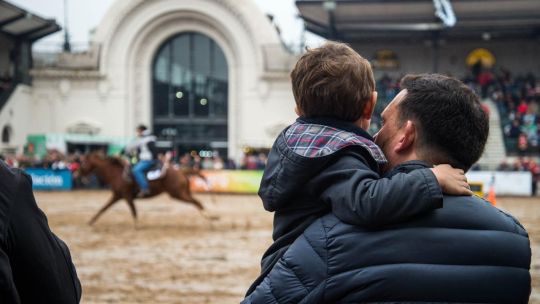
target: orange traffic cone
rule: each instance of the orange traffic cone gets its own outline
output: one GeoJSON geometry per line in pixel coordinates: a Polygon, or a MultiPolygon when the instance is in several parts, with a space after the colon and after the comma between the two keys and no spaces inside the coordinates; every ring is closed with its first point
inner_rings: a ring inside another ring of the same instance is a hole
{"type": "Polygon", "coordinates": [[[487,201],[491,203],[494,207],[496,204],[496,199],[495,188],[493,184],[489,187],[489,191],[487,197],[487,201]]]}

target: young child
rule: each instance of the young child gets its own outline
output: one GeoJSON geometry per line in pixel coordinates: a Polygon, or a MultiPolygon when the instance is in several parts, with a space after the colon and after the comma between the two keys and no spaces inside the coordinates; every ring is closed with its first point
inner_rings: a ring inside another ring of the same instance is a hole
{"type": "Polygon", "coordinates": [[[261,275],[250,288],[247,294],[251,293],[290,245],[314,220],[332,211],[339,219],[347,223],[368,227],[374,227],[396,223],[442,206],[442,192],[458,195],[470,195],[471,191],[458,185],[464,178],[462,170],[454,169],[448,165],[441,165],[431,169],[416,170],[408,174],[401,173],[390,178],[381,178],[379,172],[386,162],[385,156],[367,132],[376,101],[375,83],[370,63],[345,44],[329,42],[321,47],[309,50],[298,61],[291,74],[292,86],[299,118],[278,136],[271,150],[261,184],[259,194],[266,210],[274,212],[273,243],[263,256],[261,264],[261,275]]]}

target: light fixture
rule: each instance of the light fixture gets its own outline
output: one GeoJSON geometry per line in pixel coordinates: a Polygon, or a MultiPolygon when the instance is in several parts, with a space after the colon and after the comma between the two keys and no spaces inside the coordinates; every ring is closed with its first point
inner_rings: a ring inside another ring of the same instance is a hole
{"type": "Polygon", "coordinates": [[[322,5],[324,10],[329,11],[335,11],[337,5],[335,1],[329,0],[325,1],[324,1],[322,5]]]}
{"type": "Polygon", "coordinates": [[[176,93],[176,98],[181,99],[183,96],[183,92],[179,91],[176,93]]]}
{"type": "Polygon", "coordinates": [[[207,105],[208,101],[206,98],[202,98],[200,101],[200,104],[204,106],[207,105]]]}

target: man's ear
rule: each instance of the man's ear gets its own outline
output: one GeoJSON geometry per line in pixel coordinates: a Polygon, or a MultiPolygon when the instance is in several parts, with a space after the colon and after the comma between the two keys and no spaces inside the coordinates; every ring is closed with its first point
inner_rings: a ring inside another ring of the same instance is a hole
{"type": "Polygon", "coordinates": [[[394,148],[395,152],[399,152],[403,153],[405,151],[413,148],[417,137],[416,131],[416,127],[413,121],[409,120],[408,119],[402,128],[401,128],[399,141],[398,142],[394,148]]]}
{"type": "Polygon", "coordinates": [[[373,91],[370,98],[367,102],[364,108],[363,114],[362,115],[362,119],[369,120],[371,119],[373,112],[375,108],[376,103],[378,94],[375,90],[374,93],[373,91]]]}

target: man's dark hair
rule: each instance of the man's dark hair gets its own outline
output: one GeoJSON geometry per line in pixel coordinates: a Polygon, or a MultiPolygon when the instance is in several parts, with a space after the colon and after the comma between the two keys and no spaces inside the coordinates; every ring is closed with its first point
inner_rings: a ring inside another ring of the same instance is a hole
{"type": "Polygon", "coordinates": [[[421,157],[435,164],[442,163],[447,163],[467,171],[480,157],[483,153],[489,132],[489,123],[488,116],[480,103],[478,96],[468,87],[457,79],[437,74],[424,74],[420,75],[406,75],[401,82],[401,89],[406,89],[407,93],[404,98],[398,105],[398,124],[402,124],[408,120],[415,122],[418,127],[419,141],[419,152],[421,157]]]}
{"type": "Polygon", "coordinates": [[[143,132],[147,130],[147,127],[145,125],[141,124],[140,123],[137,127],[137,130],[143,132]]]}

